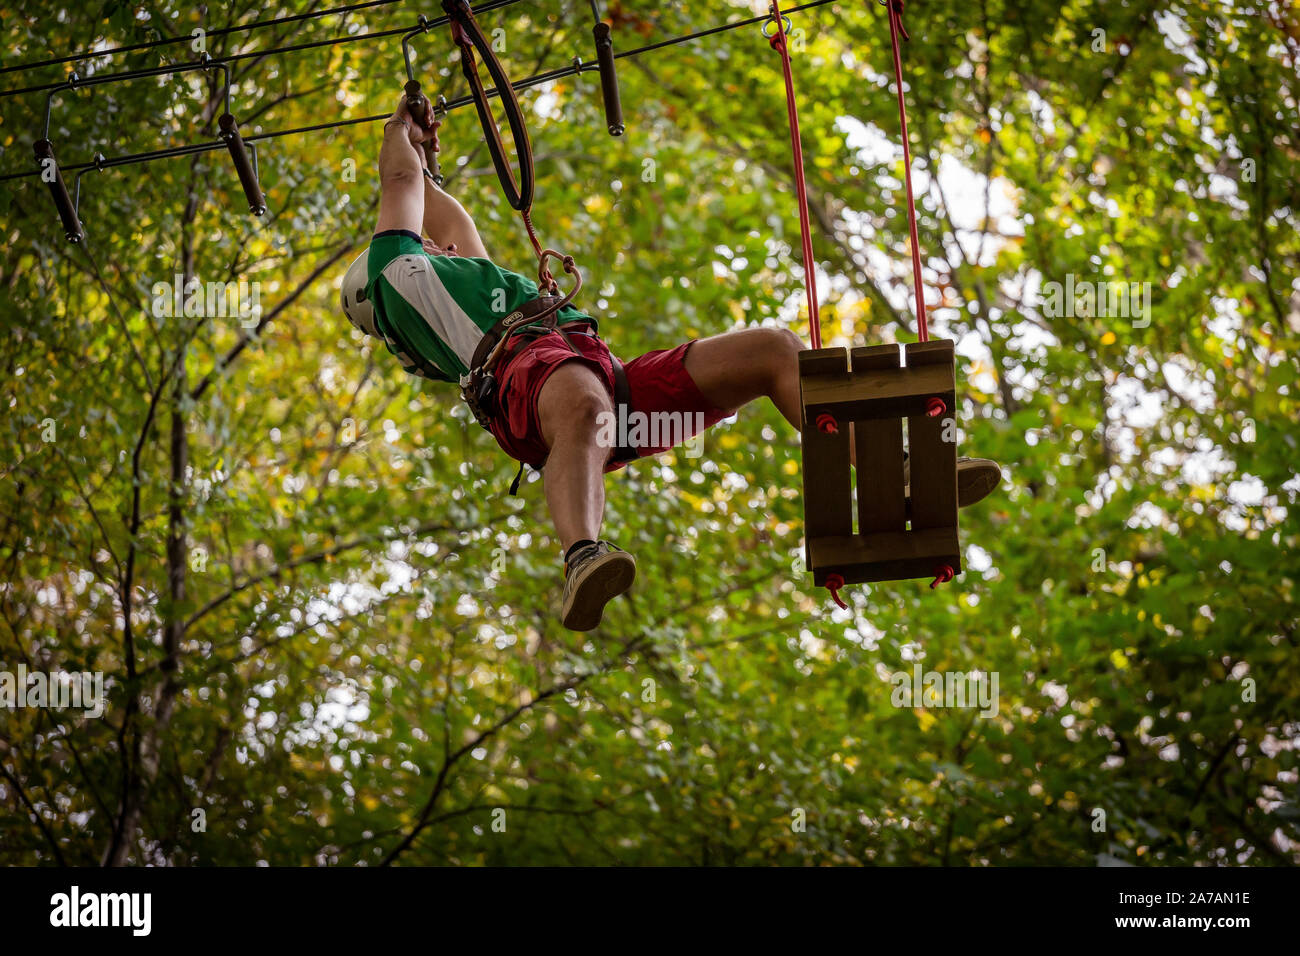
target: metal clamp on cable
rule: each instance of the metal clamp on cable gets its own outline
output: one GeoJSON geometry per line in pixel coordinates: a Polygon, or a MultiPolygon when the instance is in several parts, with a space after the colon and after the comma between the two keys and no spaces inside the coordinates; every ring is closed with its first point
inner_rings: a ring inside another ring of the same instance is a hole
{"type": "MultiPolygon", "coordinates": [[[[608,131],[612,136],[621,136],[625,131],[620,94],[615,69],[615,59],[610,25],[600,20],[598,16],[593,31],[595,41],[608,131]]],[[[593,14],[597,14],[595,1],[592,1],[593,14]]]]}
{"type": "Polygon", "coordinates": [[[266,211],[265,199],[260,189],[256,163],[256,155],[255,150],[251,162],[244,142],[239,132],[236,120],[229,112],[219,118],[220,137],[225,142],[234,164],[249,205],[250,212],[255,216],[262,216],[266,211]]]}
{"type": "Polygon", "coordinates": [[[35,154],[40,170],[41,177],[48,185],[68,240],[75,243],[84,239],[84,230],[54,154],[52,144],[46,137],[34,143],[35,154]]]}

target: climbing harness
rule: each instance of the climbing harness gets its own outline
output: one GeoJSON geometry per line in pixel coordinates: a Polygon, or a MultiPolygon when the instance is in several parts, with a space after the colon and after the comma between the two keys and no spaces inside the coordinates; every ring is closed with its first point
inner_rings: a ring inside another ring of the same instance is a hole
{"type": "MultiPolygon", "coordinates": [[[[474,16],[468,0],[442,0],[452,38],[461,53],[461,67],[475,105],[490,156],[508,204],[520,214],[538,261],[537,275],[540,295],[496,322],[478,343],[468,371],[460,380],[462,396],[480,425],[487,429],[501,412],[499,387],[494,370],[513,357],[522,341],[557,331],[575,354],[581,355],[568,336],[579,331],[575,322],[557,326],[558,312],[576,297],[584,281],[572,257],[542,245],[532,220],[535,178],[531,139],[513,85],[474,16]],[[489,98],[492,92],[500,98],[518,159],[518,177],[511,166],[489,98]],[[573,279],[573,287],[564,295],[547,264],[553,257],[573,279]],[[479,58],[495,87],[490,93],[485,87],[479,72],[479,58]]],[[[623,128],[613,72],[613,53],[607,25],[598,22],[595,29],[610,131],[623,128]]],[[[403,50],[408,79],[405,89],[413,116],[426,128],[434,121],[411,65],[409,41],[429,29],[429,22],[421,15],[418,27],[403,37],[403,50]]],[[[611,354],[615,407],[628,406],[630,391],[622,363],[611,354]]],[[[615,451],[614,461],[628,461],[637,456],[634,450],[621,445],[615,451]]]]}
{"type": "Polygon", "coordinates": [[[774,0],[762,33],[781,55],[801,225],[804,277],[808,301],[812,349],[799,353],[806,557],[816,585],[827,587],[838,606],[847,607],[839,593],[846,584],[933,576],[932,588],[961,572],[957,511],[955,440],[945,440],[950,419],[941,418],[955,407],[954,342],[929,338],[912,178],[899,38],[911,40],[903,24],[904,0],[880,0],[887,7],[903,146],[907,205],[919,342],[904,346],[901,365],[898,345],[846,348],[822,348],[804,166],[788,43],[789,21],[774,0]],[[856,470],[856,530],[849,446],[850,432],[843,424],[852,423],[856,470]],[[910,491],[904,479],[904,460],[910,460],[910,491]],[[906,451],[902,425],[907,420],[906,451]]]}

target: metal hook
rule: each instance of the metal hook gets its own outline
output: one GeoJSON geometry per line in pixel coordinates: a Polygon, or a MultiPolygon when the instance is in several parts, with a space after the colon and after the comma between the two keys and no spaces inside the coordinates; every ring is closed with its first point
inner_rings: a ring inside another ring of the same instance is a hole
{"type": "Polygon", "coordinates": [[[402,50],[408,81],[415,81],[411,57],[411,41],[414,37],[428,32],[429,28],[428,20],[424,14],[420,14],[415,28],[403,35],[402,40],[402,50]]]}
{"type": "Polygon", "coordinates": [[[67,238],[74,243],[81,241],[84,237],[79,216],[79,210],[82,176],[93,169],[97,172],[103,172],[105,159],[102,153],[96,152],[92,160],[93,165],[79,170],[75,178],[72,214],[75,222],[79,225],[75,235],[70,230],[67,234],[67,238]]]}
{"type": "MultiPolygon", "coordinates": [[[[102,153],[96,152],[92,160],[92,166],[83,168],[77,172],[74,183],[73,213],[79,223],[79,207],[82,176],[90,171],[103,172],[105,159],[102,153]]],[[[78,241],[69,235],[73,242],[78,241]]]]}
{"type": "Polygon", "coordinates": [[[762,33],[765,38],[770,39],[776,34],[768,33],[769,26],[783,26],[783,32],[788,35],[793,32],[793,25],[788,16],[783,14],[781,18],[784,24],[778,25],[774,16],[764,21],[762,28],[762,33]]]}

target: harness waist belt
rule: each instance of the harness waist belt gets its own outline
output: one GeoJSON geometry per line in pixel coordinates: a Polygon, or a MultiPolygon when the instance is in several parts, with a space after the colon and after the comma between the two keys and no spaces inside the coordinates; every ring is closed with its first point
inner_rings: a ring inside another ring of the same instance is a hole
{"type": "MultiPolygon", "coordinates": [[[[482,426],[486,428],[500,414],[498,392],[493,371],[498,366],[506,364],[532,337],[557,331],[575,354],[582,354],[569,339],[570,334],[596,335],[589,321],[581,319],[560,326],[556,324],[557,304],[561,297],[553,295],[543,295],[522,305],[495,323],[481,339],[474,352],[469,373],[462,382],[462,394],[482,426]],[[540,321],[529,322],[538,315],[546,316],[540,321]]],[[[630,388],[623,364],[609,352],[614,384],[613,393],[616,416],[621,407],[630,413],[630,388]]],[[[633,460],[638,457],[635,449],[620,444],[615,451],[614,460],[621,463],[633,460]]]]}

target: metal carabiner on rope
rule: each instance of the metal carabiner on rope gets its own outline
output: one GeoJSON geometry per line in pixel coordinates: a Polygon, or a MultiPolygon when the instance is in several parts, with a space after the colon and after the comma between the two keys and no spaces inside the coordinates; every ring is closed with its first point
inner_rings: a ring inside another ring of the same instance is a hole
{"type": "Polygon", "coordinates": [[[776,20],[775,15],[764,21],[761,31],[764,37],[770,40],[775,36],[781,33],[788,35],[792,32],[793,28],[792,23],[787,15],[782,14],[780,25],[776,20]],[[777,27],[777,33],[769,33],[768,27],[777,27]]]}

